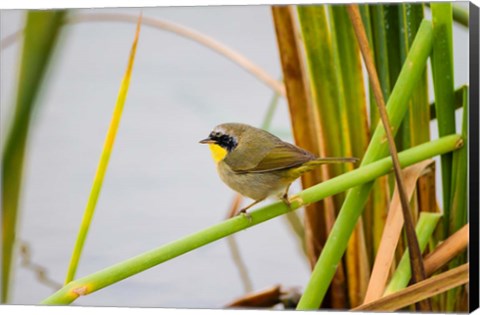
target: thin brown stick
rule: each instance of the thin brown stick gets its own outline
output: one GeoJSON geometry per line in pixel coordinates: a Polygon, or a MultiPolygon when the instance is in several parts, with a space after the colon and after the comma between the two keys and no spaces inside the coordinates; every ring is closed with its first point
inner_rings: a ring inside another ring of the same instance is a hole
{"type": "Polygon", "coordinates": [[[374,311],[394,311],[434,296],[451,289],[469,282],[469,264],[467,263],[443,273],[417,283],[397,292],[367,304],[364,304],[352,310],[356,311],[374,311]]]}
{"type": "Polygon", "coordinates": [[[285,220],[285,223],[288,224],[291,229],[296,237],[298,241],[298,244],[303,255],[304,254],[306,258],[307,256],[307,251],[305,243],[305,231],[304,226],[300,217],[298,213],[296,212],[289,212],[283,216],[285,220]]]}
{"type": "MultiPolygon", "coordinates": [[[[238,272],[244,288],[245,293],[251,292],[253,289],[253,284],[250,278],[247,267],[240,253],[240,251],[234,235],[231,235],[226,238],[227,243],[232,257],[232,259],[237,268],[238,272]]],[[[233,199],[229,210],[227,214],[227,219],[231,218],[237,213],[240,208],[243,196],[239,194],[235,194],[233,199]]]]}
{"type": "Polygon", "coordinates": [[[20,30],[10,34],[1,40],[0,46],[0,50],[6,49],[8,47],[17,41],[19,37],[23,34],[23,30],[20,30]]]}
{"type": "Polygon", "coordinates": [[[426,275],[429,276],[446,264],[452,259],[461,253],[467,248],[469,240],[469,225],[468,223],[460,229],[435,248],[435,250],[426,256],[424,260],[425,270],[426,275]]]}
{"type": "Polygon", "coordinates": [[[226,219],[230,219],[230,218],[234,217],[240,208],[241,203],[243,199],[243,197],[242,195],[237,193],[235,196],[234,196],[229,209],[227,213],[226,219]]]}
{"type": "Polygon", "coordinates": [[[32,255],[30,245],[25,241],[20,241],[20,250],[21,266],[32,271],[35,275],[38,281],[43,284],[51,288],[56,291],[62,287],[61,283],[55,281],[48,276],[48,272],[46,268],[38,264],[33,262],[31,257],[32,255]]]}
{"type": "MultiPolygon", "coordinates": [[[[354,29],[364,60],[372,87],[382,123],[384,127],[393,163],[396,182],[399,189],[399,194],[401,202],[405,225],[408,246],[410,254],[410,262],[411,266],[413,283],[421,281],[425,278],[425,274],[422,256],[418,243],[412,218],[408,198],[405,189],[396,147],[392,133],[391,127],[388,118],[385,104],[372,54],[363,24],[358,7],[356,4],[347,6],[348,13],[354,27],[354,29]]],[[[423,311],[428,311],[432,309],[429,301],[423,301],[418,304],[418,308],[423,311]]]]}

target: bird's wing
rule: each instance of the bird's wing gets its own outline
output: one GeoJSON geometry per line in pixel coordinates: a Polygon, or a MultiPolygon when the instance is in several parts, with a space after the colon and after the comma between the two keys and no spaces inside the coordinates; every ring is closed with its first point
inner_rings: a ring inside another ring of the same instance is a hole
{"type": "Polygon", "coordinates": [[[264,157],[258,164],[254,166],[247,169],[239,169],[233,170],[239,173],[258,173],[271,171],[285,169],[300,165],[308,161],[315,159],[315,156],[309,152],[302,149],[298,147],[285,142],[282,142],[275,145],[264,157]]]}

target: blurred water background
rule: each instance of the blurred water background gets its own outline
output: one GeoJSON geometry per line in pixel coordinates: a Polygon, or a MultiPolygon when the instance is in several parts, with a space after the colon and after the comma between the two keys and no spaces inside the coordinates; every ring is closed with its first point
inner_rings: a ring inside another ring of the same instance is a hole
{"type": "MultiPolygon", "coordinates": [[[[234,193],[218,179],[207,147],[198,144],[216,124],[232,120],[260,126],[273,94],[268,87],[225,58],[194,42],[174,34],[143,26],[141,33],[129,94],[105,180],[77,274],[81,277],[216,223],[224,219],[234,193]]],[[[84,23],[66,26],[39,99],[40,104],[29,139],[17,238],[30,244],[34,261],[48,269],[48,275],[59,283],[63,281],[90,189],[135,31],[135,24],[111,22],[107,23],[84,23]]],[[[76,305],[218,308],[245,292],[225,240],[220,240],[76,301],[76,305]]],[[[163,19],[187,26],[215,38],[244,55],[276,78],[280,78],[281,70],[269,6],[226,6],[222,7],[171,7],[136,9],[102,9],[74,10],[70,13],[127,13],[163,19]]],[[[280,217],[237,234],[236,238],[256,291],[279,283],[285,287],[305,286],[309,276],[309,266],[284,218],[280,217]]],[[[1,51],[1,138],[3,142],[11,118],[16,86],[20,41],[1,51]]],[[[11,304],[36,304],[52,293],[51,289],[38,282],[32,272],[20,266],[21,260],[16,258],[12,283],[13,287],[11,304]]],[[[468,32],[464,28],[454,27],[456,86],[468,82],[468,32]]],[[[1,14],[1,39],[22,28],[26,11],[4,10],[1,14]]],[[[280,100],[271,131],[284,139],[292,141],[286,101],[280,100]]],[[[436,137],[436,126],[432,124],[432,136],[436,137]]],[[[461,114],[459,110],[457,120],[460,129],[461,114]]],[[[292,191],[299,191],[298,183],[292,191]]]]}

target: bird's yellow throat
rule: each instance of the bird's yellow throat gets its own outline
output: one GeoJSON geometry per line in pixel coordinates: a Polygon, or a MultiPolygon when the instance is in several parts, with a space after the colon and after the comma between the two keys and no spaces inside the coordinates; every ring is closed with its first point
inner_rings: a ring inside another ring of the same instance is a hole
{"type": "Polygon", "coordinates": [[[227,150],[216,144],[209,144],[209,147],[211,151],[212,156],[215,162],[217,163],[224,159],[227,154],[227,150]]]}

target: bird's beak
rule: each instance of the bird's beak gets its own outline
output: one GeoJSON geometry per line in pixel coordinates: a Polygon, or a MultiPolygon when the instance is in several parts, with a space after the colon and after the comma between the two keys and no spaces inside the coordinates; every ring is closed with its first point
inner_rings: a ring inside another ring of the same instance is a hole
{"type": "Polygon", "coordinates": [[[200,141],[199,142],[199,143],[204,144],[212,144],[216,143],[216,141],[212,139],[208,138],[205,138],[207,139],[204,139],[200,141]]]}

